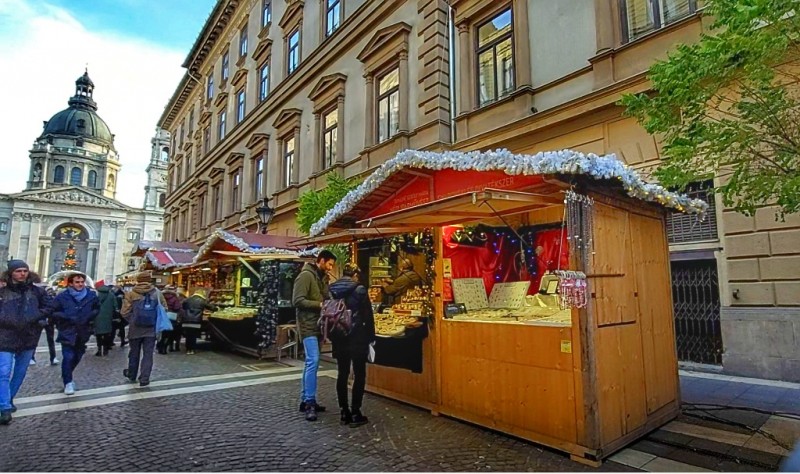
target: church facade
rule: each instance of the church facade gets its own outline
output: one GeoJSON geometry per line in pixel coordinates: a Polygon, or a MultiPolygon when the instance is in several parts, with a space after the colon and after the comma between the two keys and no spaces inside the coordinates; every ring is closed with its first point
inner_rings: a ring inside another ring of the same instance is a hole
{"type": "Polygon", "coordinates": [[[33,270],[45,277],[61,270],[67,250],[74,247],[77,258],[77,268],[94,279],[110,282],[136,264],[126,257],[139,239],[161,240],[163,230],[163,212],[169,139],[167,132],[158,129],[152,140],[151,158],[147,170],[148,177],[143,208],[134,208],[116,200],[121,166],[110,129],[97,113],[97,105],[93,98],[94,84],[86,72],[76,82],[75,95],[68,100],[68,108],[57,113],[45,123],[42,134],[35,140],[29,153],[30,167],[28,180],[24,190],[18,193],[0,195],[0,266],[4,267],[7,260],[13,258],[25,259],[33,270]]]}

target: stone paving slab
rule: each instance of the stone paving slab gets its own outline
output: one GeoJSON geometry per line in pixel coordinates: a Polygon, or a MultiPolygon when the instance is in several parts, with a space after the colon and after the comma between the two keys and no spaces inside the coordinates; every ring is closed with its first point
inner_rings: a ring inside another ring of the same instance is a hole
{"type": "MultiPolygon", "coordinates": [[[[583,472],[596,470],[572,461],[563,454],[445,417],[433,417],[426,411],[380,397],[367,395],[364,408],[371,424],[358,428],[340,427],[336,411],[322,414],[318,422],[306,422],[297,410],[298,381],[135,401],[19,418],[3,429],[2,435],[15,439],[13,450],[5,450],[0,460],[0,471],[366,471],[564,471],[583,472]]],[[[335,397],[335,381],[327,377],[320,377],[320,399],[333,408],[335,397]]],[[[607,461],[599,471],[631,471],[635,469],[607,461]]]]}

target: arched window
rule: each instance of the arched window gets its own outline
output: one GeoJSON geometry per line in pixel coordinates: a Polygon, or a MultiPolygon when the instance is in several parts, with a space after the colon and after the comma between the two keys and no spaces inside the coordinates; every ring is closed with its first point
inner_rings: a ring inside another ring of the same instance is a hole
{"type": "Polygon", "coordinates": [[[165,147],[161,149],[161,161],[166,162],[168,162],[169,158],[169,148],[167,147],[165,147]]]}
{"type": "Polygon", "coordinates": [[[78,167],[73,167],[71,171],[70,180],[70,184],[80,186],[82,183],[82,170],[78,167]]]}
{"type": "Polygon", "coordinates": [[[53,179],[54,183],[60,184],[64,182],[64,173],[65,175],[64,167],[60,165],[59,165],[55,167],[54,172],[54,177],[53,179]]]}
{"type": "Polygon", "coordinates": [[[160,194],[159,195],[158,202],[158,206],[163,208],[164,206],[165,208],[165,195],[166,194],[162,193],[160,194]]]}
{"type": "Polygon", "coordinates": [[[96,188],[97,186],[97,175],[96,171],[92,170],[91,170],[88,175],[88,186],[92,188],[96,188]]]}

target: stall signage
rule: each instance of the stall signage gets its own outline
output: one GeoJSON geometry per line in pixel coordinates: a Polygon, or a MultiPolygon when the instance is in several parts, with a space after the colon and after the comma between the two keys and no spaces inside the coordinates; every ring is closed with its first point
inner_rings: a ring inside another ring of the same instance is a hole
{"type": "Polygon", "coordinates": [[[471,170],[461,171],[449,169],[436,171],[431,177],[415,176],[402,188],[396,193],[374,209],[367,217],[374,217],[431,202],[440,199],[475,191],[481,191],[487,188],[506,190],[521,190],[542,182],[542,177],[537,175],[527,176],[511,176],[502,171],[483,171],[471,170]]]}

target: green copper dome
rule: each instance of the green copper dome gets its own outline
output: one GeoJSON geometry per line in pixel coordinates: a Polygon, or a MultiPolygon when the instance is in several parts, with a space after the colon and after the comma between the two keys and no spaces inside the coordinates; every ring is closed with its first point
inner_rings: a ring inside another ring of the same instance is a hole
{"type": "Polygon", "coordinates": [[[45,123],[42,137],[61,135],[81,137],[113,147],[113,141],[114,137],[111,133],[108,126],[96,112],[97,106],[92,97],[94,85],[86,71],[76,82],[76,94],[67,102],[70,107],[57,113],[45,123]]]}

